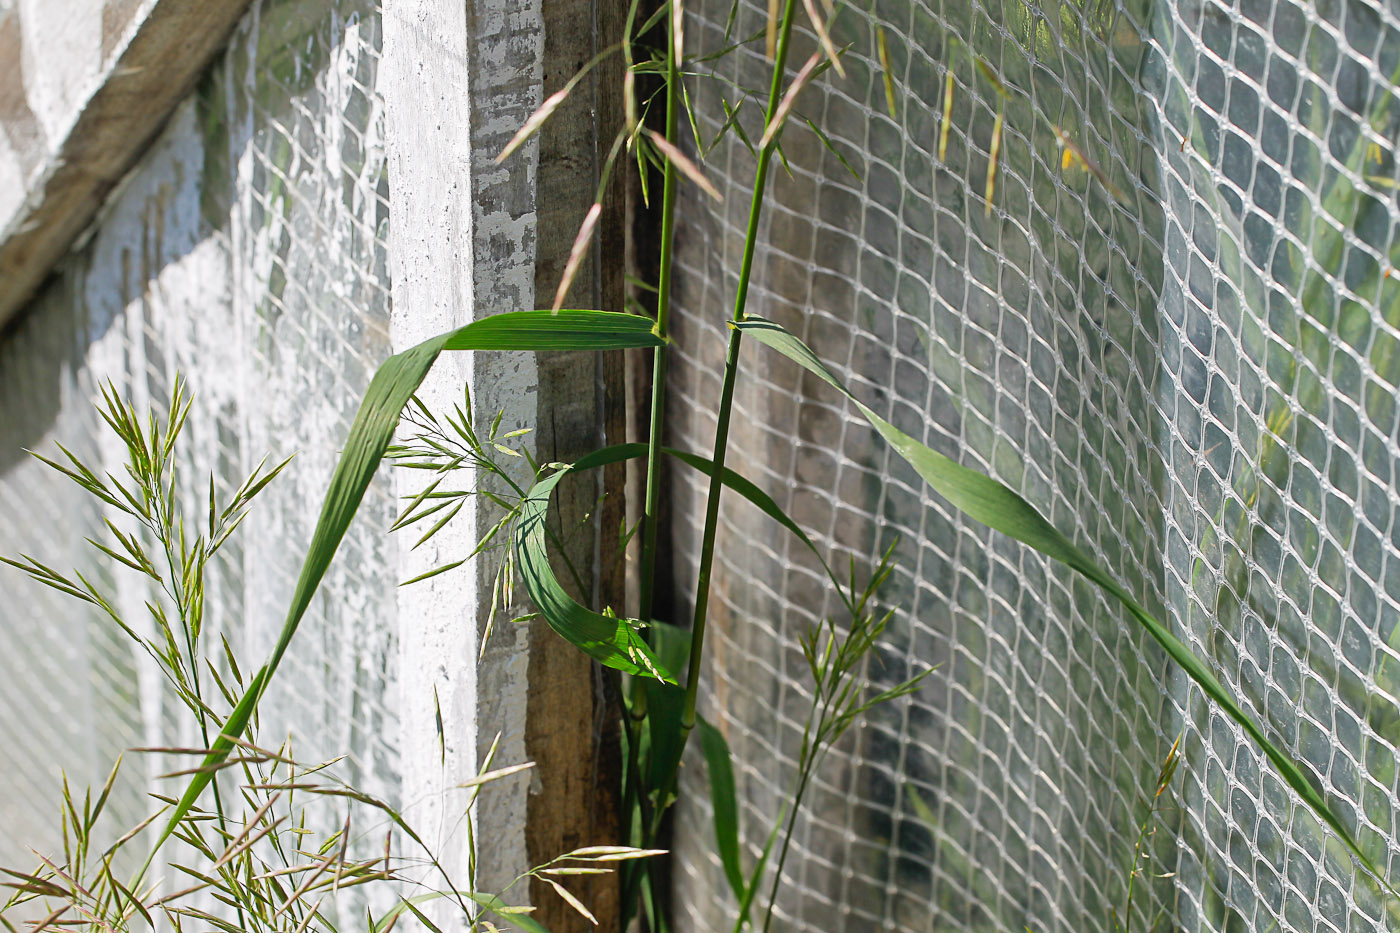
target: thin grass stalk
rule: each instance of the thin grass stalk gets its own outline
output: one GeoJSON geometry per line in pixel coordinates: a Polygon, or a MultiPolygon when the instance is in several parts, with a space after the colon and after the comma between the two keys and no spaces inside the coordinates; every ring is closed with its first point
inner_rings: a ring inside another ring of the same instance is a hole
{"type": "MultiPolygon", "coordinates": [[[[777,898],[797,821],[812,774],[814,762],[808,762],[800,775],[789,802],[789,811],[778,860],[775,866],[762,928],[763,933],[769,933],[777,898]]],[[[739,926],[742,927],[745,918],[742,914],[739,919],[739,926]]],[[[752,883],[759,884],[762,879],[756,876],[752,883]]]]}
{"type": "MultiPolygon", "coordinates": [[[[731,327],[728,343],[712,460],[714,468],[709,487],[697,583],[697,592],[681,726],[683,747],[695,726],[695,713],[706,629],[709,595],[720,501],[723,485],[719,478],[724,472],[741,340],[740,330],[731,327]]],[[[743,322],[758,237],[769,167],[780,137],[775,133],[760,151],[733,314],[733,322],[743,322]]],[[[773,121],[782,98],[783,80],[798,0],[786,0],[781,20],[765,121],[773,121]]],[[[664,783],[664,793],[673,792],[677,775],[674,768],[664,783]]]]}
{"type": "MultiPolygon", "coordinates": [[[[703,650],[710,575],[721,485],[713,477],[722,477],[737,368],[740,333],[732,328],[727,352],[714,455],[715,467],[710,486],[700,570],[697,580],[697,603],[692,632],[685,699],[681,723],[681,745],[682,749],[694,729],[700,658],[703,650]]],[[[776,133],[760,150],[733,320],[743,321],[769,165],[778,142],[776,133]]],[[[782,100],[783,79],[797,0],[786,0],[764,122],[771,123],[782,100]]],[[[652,431],[649,440],[648,479],[648,510],[652,503],[652,479],[660,435],[659,401],[664,399],[665,353],[658,347],[653,387],[652,431]]],[[[655,811],[643,823],[642,846],[650,846],[659,834],[667,800],[673,796],[678,776],[678,763],[662,778],[655,811]]],[[[668,239],[663,239],[659,286],[658,309],[668,308],[671,258],[668,239]]],[[[644,549],[641,610],[643,620],[649,620],[654,553],[650,564],[644,549]]],[[[637,895],[645,867],[624,881],[624,910],[629,910],[637,895]]],[[[668,88],[668,104],[679,91],[678,73],[668,88]]],[[[677,108],[668,110],[668,122],[679,113],[677,108]]],[[[667,161],[668,180],[674,170],[667,161]]],[[[644,541],[644,547],[655,540],[654,535],[644,541]]],[[[672,65],[677,65],[672,45],[672,65]]],[[[664,214],[663,225],[672,218],[664,214]]]]}
{"type": "MultiPolygon", "coordinates": [[[[646,484],[639,593],[639,618],[646,623],[652,622],[654,611],[654,584],[658,529],[660,444],[663,431],[668,358],[668,348],[664,345],[654,348],[654,359],[646,473],[646,484]]],[[[665,341],[668,337],[678,173],[674,161],[667,157],[664,169],[657,308],[657,333],[665,341]]],[[[675,28],[676,17],[672,16],[668,39],[665,140],[673,145],[678,145],[679,121],[681,106],[681,57],[683,53],[675,28]]]]}
{"type": "MultiPolygon", "coordinates": [[[[188,559],[182,542],[180,560],[176,557],[174,546],[176,519],[170,510],[175,482],[174,469],[172,465],[170,481],[172,496],[169,500],[157,494],[154,498],[155,521],[160,530],[158,534],[169,573],[168,592],[174,601],[179,614],[189,658],[191,687],[195,703],[193,707],[204,748],[211,747],[206,709],[202,694],[200,660],[196,647],[194,629],[195,621],[190,591],[181,583],[185,577],[183,570],[188,559]]],[[[176,385],[165,443],[172,445],[190,405],[187,401],[182,414],[180,387],[176,385]]],[[[230,828],[216,774],[210,780],[218,826],[223,833],[230,834],[230,828]]],[[[241,906],[235,906],[239,926],[245,926],[245,916],[241,906]]],[[[203,586],[202,571],[195,584],[203,586]]],[[[158,485],[163,477],[157,476],[153,478],[158,485]]],[[[201,561],[203,555],[194,558],[201,561]]]]}
{"type": "MultiPolygon", "coordinates": [[[[639,582],[639,618],[648,624],[654,619],[655,570],[658,547],[660,445],[663,432],[668,370],[668,346],[664,344],[654,349],[646,466],[646,479],[639,582]]],[[[657,335],[668,340],[678,173],[673,159],[665,158],[663,181],[661,235],[657,287],[657,335]]],[[[643,846],[652,843],[654,834],[649,831],[638,757],[641,724],[646,714],[646,691],[639,689],[634,692],[631,715],[624,717],[628,732],[627,791],[624,802],[624,813],[630,815],[634,806],[639,806],[643,846]]],[[[675,32],[676,15],[668,16],[667,45],[665,140],[673,145],[678,143],[681,105],[681,47],[675,32]]],[[[646,864],[629,864],[621,871],[624,916],[631,919],[639,885],[650,872],[646,864]]],[[[628,33],[623,43],[631,43],[630,24],[628,33]]]]}

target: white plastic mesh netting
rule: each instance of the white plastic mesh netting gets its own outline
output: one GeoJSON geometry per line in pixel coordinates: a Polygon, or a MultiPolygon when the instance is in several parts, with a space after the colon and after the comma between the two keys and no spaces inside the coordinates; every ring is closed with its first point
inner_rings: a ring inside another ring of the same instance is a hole
{"type": "MultiPolygon", "coordinates": [[[[1400,366],[1400,276],[1390,277],[1397,220],[1395,143],[1400,126],[1400,8],[1355,0],[876,0],[844,6],[832,29],[850,76],[823,75],[798,101],[859,179],[800,121],[783,137],[789,172],[775,168],[750,307],[801,335],[875,410],[921,441],[1016,488],[1179,633],[1285,750],[1299,759],[1378,865],[1399,870],[1400,506],[1397,490],[1400,366]],[[937,157],[945,71],[956,82],[947,158],[937,157]],[[1005,125],[990,210],[984,192],[997,108],[1005,125]],[[1061,129],[1104,178],[1063,159],[1061,129]],[[974,59],[1005,84],[1004,100],[974,59]]],[[[1106,930],[1123,904],[1143,800],[1174,737],[1184,732],[1184,757],[1133,901],[1132,929],[1323,931],[1396,928],[1378,890],[1254,748],[1120,611],[1080,577],[953,513],[836,395],[772,353],[745,347],[729,462],[761,484],[825,546],[865,561],[896,537],[900,563],[886,601],[900,608],[869,679],[890,684],[927,665],[941,666],[914,699],[881,709],[829,759],[802,821],[776,916],[779,929],[808,930],[1106,930]]],[[[747,858],[755,856],[791,780],[810,689],[796,634],[838,605],[804,549],[732,496],[722,512],[704,714],[725,729],[736,757],[747,858]]],[[[682,445],[708,450],[755,161],[732,134],[707,161],[727,199],[717,207],[692,192],[684,203],[671,429],[682,445]]],[[[677,894],[683,930],[728,929],[734,908],[712,847],[702,762],[693,761],[680,822],[677,894]]],[[[761,42],[742,47],[691,88],[707,146],[743,87],[766,87],[761,42]]],[[[682,476],[674,489],[678,581],[692,579],[703,516],[703,488],[682,476]]],[[[689,30],[697,56],[724,46],[730,0],[692,0],[689,30]]],[[[743,0],[732,36],[761,30],[767,5],[743,0]]],[[[795,64],[815,46],[803,31],[795,64]]]]}
{"type": "MultiPolygon", "coordinates": [[[[212,475],[223,502],[264,457],[300,456],[258,499],[209,579],[207,640],[226,633],[247,671],[264,660],[281,626],[328,475],[372,370],[389,352],[388,210],[381,96],[377,89],[381,25],[376,0],[265,0],[252,6],[225,52],[105,210],[93,237],[62,264],[51,284],[0,339],[0,554],[28,553],[58,570],[78,569],[107,588],[132,620],[142,620],[146,590],[111,561],[98,560],[82,537],[102,534],[94,501],[20,450],[22,446],[53,454],[58,441],[95,466],[119,472],[123,454],[93,408],[106,381],[139,409],[163,410],[177,372],[185,377],[195,398],[179,459],[196,522],[212,475]]],[[[0,572],[0,865],[27,865],[31,848],[51,853],[58,842],[58,774],[64,769],[77,790],[102,781],[119,751],[135,746],[198,745],[198,733],[172,727],[188,718],[141,651],[99,616],[5,567],[0,572]]],[[[262,709],[262,741],[275,744],[290,733],[297,756],[311,762],[349,753],[340,770],[366,791],[393,796],[399,781],[393,541],[385,534],[394,510],[387,479],[379,479],[370,494],[262,709]]],[[[151,811],[144,777],[190,763],[126,756],[129,779],[113,799],[112,826],[127,829],[151,811]]]]}

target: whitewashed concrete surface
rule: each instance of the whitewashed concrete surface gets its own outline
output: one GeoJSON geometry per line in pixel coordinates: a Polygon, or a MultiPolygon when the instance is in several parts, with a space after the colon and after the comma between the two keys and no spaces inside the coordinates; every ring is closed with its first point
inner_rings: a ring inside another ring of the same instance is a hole
{"type": "MultiPolygon", "coordinates": [[[[178,371],[196,397],[181,454],[186,502],[197,510],[211,476],[224,499],[264,456],[298,455],[284,475],[264,491],[211,577],[206,638],[226,633],[247,670],[266,656],[281,626],[325,485],[372,369],[389,354],[388,205],[382,96],[378,89],[380,20],[373,0],[262,0],[241,19],[227,48],[101,212],[87,241],[54,267],[48,283],[0,335],[0,554],[29,553],[59,569],[76,568],[108,588],[135,619],[141,619],[145,588],[95,556],[82,537],[101,533],[98,513],[71,483],[24,455],[22,447],[53,454],[57,442],[108,470],[120,470],[119,454],[92,408],[106,382],[139,407],[160,407],[178,371]]],[[[143,654],[101,619],[5,567],[0,570],[0,864],[28,863],[30,847],[52,852],[57,841],[56,778],[64,771],[77,788],[101,780],[121,748],[191,743],[196,736],[175,728],[176,703],[143,654]]],[[[375,482],[263,705],[262,736],[271,743],[290,735],[298,756],[315,761],[344,754],[344,775],[379,796],[400,800],[400,711],[396,604],[398,541],[386,534],[395,507],[387,474],[375,482]]],[[[128,755],[129,779],[112,800],[113,825],[131,825],[149,808],[137,778],[169,769],[172,763],[128,755]]]]}
{"type": "MultiPolygon", "coordinates": [[[[384,0],[384,82],[388,120],[390,194],[396,217],[391,240],[394,303],[390,334],[397,351],[491,313],[534,306],[533,165],[520,158],[508,170],[494,165],[489,141],[523,123],[537,104],[542,37],[539,4],[502,0],[384,0]],[[482,197],[484,187],[505,188],[506,197],[482,197]]],[[[449,863],[462,873],[467,851],[451,788],[470,778],[499,732],[498,765],[524,762],[529,630],[522,626],[498,625],[483,656],[481,641],[495,568],[489,557],[399,592],[399,616],[407,622],[400,637],[400,665],[413,689],[405,692],[404,778],[407,796],[420,801],[420,819],[430,826],[449,863]],[[434,702],[442,704],[447,756],[443,763],[434,721],[434,702]]],[[[442,357],[419,395],[429,406],[442,409],[461,402],[464,384],[471,387],[475,416],[486,421],[504,411],[503,430],[534,426],[538,375],[533,354],[449,353],[442,357]]],[[[490,787],[478,812],[478,837],[492,841],[481,853],[481,886],[498,890],[529,866],[524,835],[529,774],[490,787]]],[[[405,577],[466,555],[496,517],[477,513],[474,503],[425,548],[405,555],[405,577]]],[[[421,488],[420,476],[398,476],[401,495],[421,488]]],[[[516,886],[512,901],[529,896],[526,886],[516,886]]]]}

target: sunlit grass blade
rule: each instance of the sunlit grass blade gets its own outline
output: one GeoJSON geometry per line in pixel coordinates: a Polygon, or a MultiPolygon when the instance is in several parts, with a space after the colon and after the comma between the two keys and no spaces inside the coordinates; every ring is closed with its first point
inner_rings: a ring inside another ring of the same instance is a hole
{"type": "MultiPolygon", "coordinates": [[[[649,319],[624,313],[582,310],[536,310],[493,315],[427,341],[389,358],[376,371],[358,412],[329,483],[322,508],[282,630],[267,662],[251,679],[248,690],[230,714],[203,764],[213,767],[223,760],[247,727],[270,677],[274,674],[342,540],[391,441],[401,413],[423,381],[439,354],[445,350],[593,350],[653,347],[660,344],[649,319]]],[[[195,774],[172,812],[156,848],[171,835],[212,779],[212,771],[195,774]]]]}
{"type": "Polygon", "coordinates": [[[516,914],[517,908],[512,908],[493,895],[451,891],[435,891],[429,893],[401,899],[370,926],[370,933],[386,933],[393,928],[404,913],[413,914],[428,930],[438,930],[419,909],[418,905],[444,898],[464,896],[489,910],[528,933],[549,933],[546,929],[523,914],[516,914]]]}
{"type": "Polygon", "coordinates": [[[431,578],[455,569],[465,563],[465,559],[442,565],[420,574],[400,583],[399,586],[407,586],[424,581],[431,578]]]}
{"type": "Polygon", "coordinates": [[[507,904],[496,895],[483,893],[463,892],[464,896],[496,915],[513,927],[517,928],[525,933],[549,933],[548,929],[539,922],[530,917],[528,912],[534,908],[515,907],[507,904]]]}
{"type": "Polygon", "coordinates": [[[832,140],[828,136],[816,123],[803,116],[803,121],[812,131],[827,150],[836,158],[839,163],[857,182],[862,181],[860,174],[848,161],[836,147],[832,140]]]}
{"type": "Polygon", "coordinates": [[[754,148],[739,124],[739,116],[745,101],[740,99],[738,105],[731,107],[727,100],[721,99],[721,105],[726,117],[725,121],[719,128],[710,144],[711,150],[732,130],[749,151],[753,154],[754,148]]]}
{"type": "Polygon", "coordinates": [[[845,396],[898,453],[942,496],[969,517],[1015,539],[1082,574],[1123,605],[1128,612],[1215,703],[1248,734],[1296,794],[1339,836],[1357,859],[1392,895],[1400,896],[1361,848],[1297,763],[1276,746],[1192,651],[1134,600],[1128,591],[1046,520],[1029,502],[1005,485],[981,473],[954,462],[903,433],[858,400],[800,340],[777,324],[754,316],[732,326],[791,359],[845,396]]]}

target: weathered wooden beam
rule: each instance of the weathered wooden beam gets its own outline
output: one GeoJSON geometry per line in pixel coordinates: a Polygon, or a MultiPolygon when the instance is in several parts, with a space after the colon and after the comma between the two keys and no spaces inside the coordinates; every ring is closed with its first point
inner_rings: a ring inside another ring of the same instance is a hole
{"type": "MultiPolygon", "coordinates": [[[[527,813],[526,842],[532,863],[543,861],[582,845],[620,844],[620,712],[616,673],[603,670],[537,620],[531,630],[526,750],[538,766],[527,813]]],[[[580,225],[595,200],[602,164],[622,122],[622,56],[612,56],[592,72],[540,132],[537,177],[535,295],[542,307],[553,300],[580,225]]],[[[556,353],[539,355],[539,451],[566,463],[595,448],[624,441],[624,360],[621,350],[604,353],[556,353]]],[[[574,538],[574,564],[592,569],[592,593],[578,594],[599,607],[625,608],[625,568],[617,553],[618,529],[624,518],[625,466],[619,464],[562,488],[556,498],[562,528],[576,528],[592,516],[591,533],[574,538]]],[[[620,39],[626,4],[621,0],[543,0],[544,42],[542,96],[556,92],[595,55],[620,39]]],[[[625,278],[622,165],[605,197],[595,239],[572,285],[567,306],[622,310],[625,278]]],[[[617,926],[620,894],[617,875],[565,879],[598,918],[601,930],[617,926]]],[[[534,882],[531,900],[538,908],[534,916],[555,933],[579,933],[593,928],[540,882],[534,882]]]]}
{"type": "Polygon", "coordinates": [[[18,181],[21,191],[10,190],[8,216],[0,216],[0,327],[31,298],[58,261],[93,220],[109,193],[128,173],[226,41],[251,0],[150,0],[142,5],[131,0],[94,0],[68,8],[68,27],[76,30],[80,16],[100,17],[100,41],[91,51],[100,65],[65,58],[63,49],[29,49],[30,68],[24,69],[26,31],[20,7],[0,20],[0,128],[5,134],[8,184],[18,181]],[[90,87],[91,92],[70,102],[71,114],[48,112],[65,109],[64,98],[36,100],[46,86],[90,87]],[[57,134],[46,131],[45,126],[67,126],[57,134]]]}

